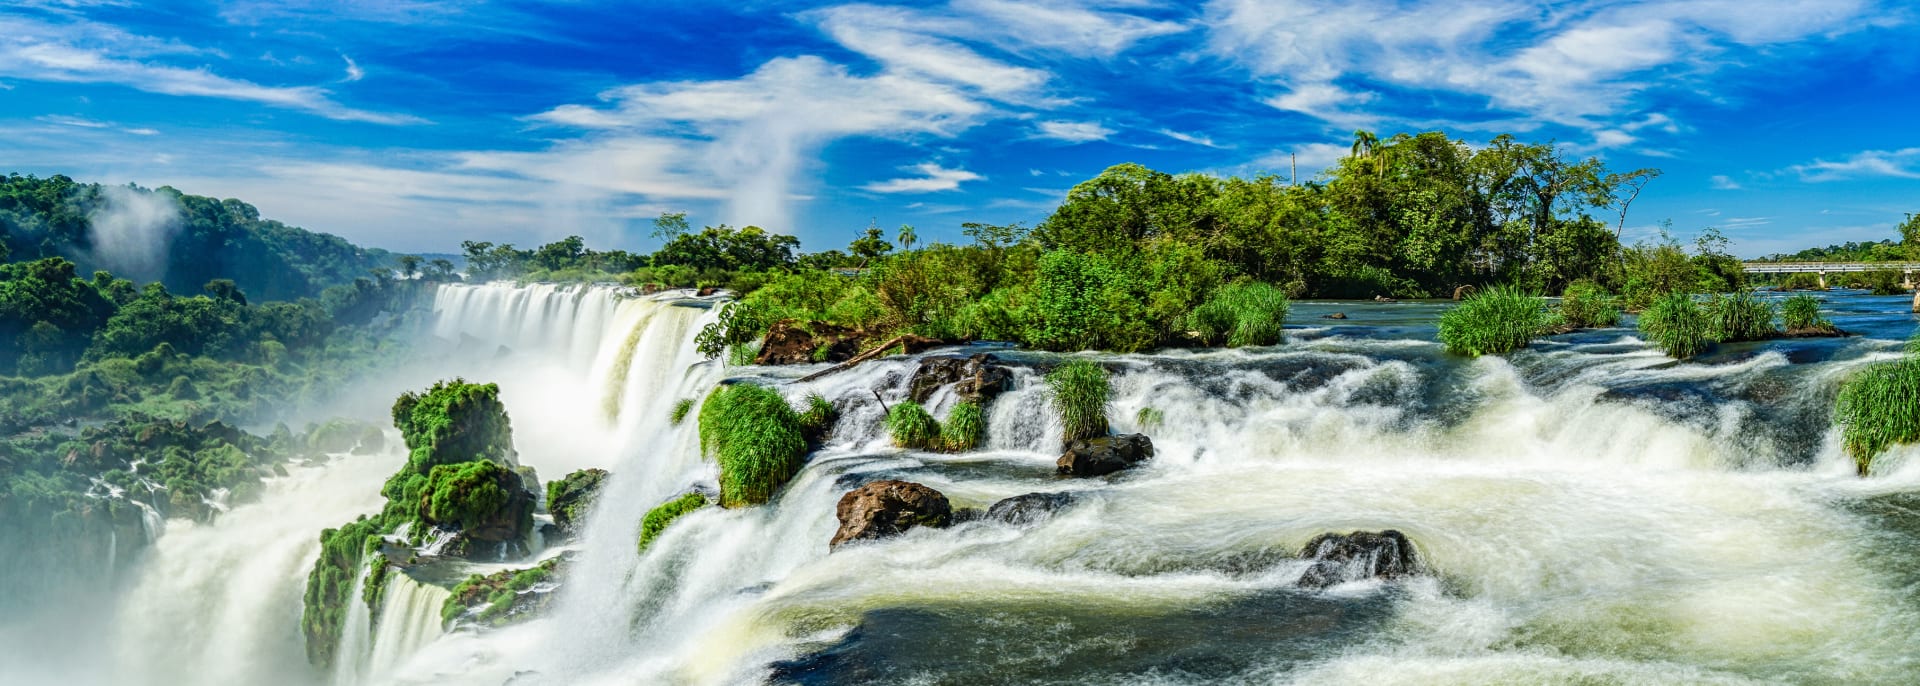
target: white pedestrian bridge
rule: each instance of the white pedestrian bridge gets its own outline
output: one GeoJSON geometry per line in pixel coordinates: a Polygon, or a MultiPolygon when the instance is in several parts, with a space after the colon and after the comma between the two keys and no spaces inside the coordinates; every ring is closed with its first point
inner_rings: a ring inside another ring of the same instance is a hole
{"type": "Polygon", "coordinates": [[[1920,262],[1744,262],[1744,271],[1748,273],[1773,274],[1782,273],[1814,273],[1818,274],[1877,271],[1899,271],[1909,274],[1920,269],[1920,262]]]}

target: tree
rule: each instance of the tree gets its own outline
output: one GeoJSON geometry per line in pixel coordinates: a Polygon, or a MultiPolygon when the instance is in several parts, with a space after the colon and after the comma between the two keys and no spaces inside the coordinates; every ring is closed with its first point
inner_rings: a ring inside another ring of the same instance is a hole
{"type": "Polygon", "coordinates": [[[229,279],[215,279],[204,285],[202,290],[210,297],[219,300],[235,303],[244,306],[248,303],[246,297],[233,280],[229,279]]]}
{"type": "Polygon", "coordinates": [[[1619,211],[1619,219],[1615,233],[1616,242],[1621,239],[1629,207],[1648,184],[1662,174],[1661,170],[1653,168],[1644,168],[1623,174],[1610,174],[1604,179],[1610,199],[1619,211]]]}
{"type": "Polygon", "coordinates": [[[417,255],[403,255],[397,258],[401,275],[406,278],[412,278],[419,273],[423,258],[417,255]]]}
{"type": "Polygon", "coordinates": [[[869,226],[862,237],[856,239],[849,244],[847,252],[866,261],[870,261],[891,251],[894,247],[885,240],[883,231],[876,226],[869,226]]]}
{"type": "Polygon", "coordinates": [[[910,251],[917,238],[917,233],[915,229],[912,225],[902,224],[898,231],[898,240],[903,251],[910,251]]]}
{"type": "Polygon", "coordinates": [[[1902,238],[1902,242],[1907,254],[1907,258],[1911,260],[1920,260],[1920,214],[1909,213],[1905,215],[1905,221],[1898,227],[1902,238]]]}
{"type": "Polygon", "coordinates": [[[664,244],[689,233],[691,231],[686,212],[662,212],[654,221],[654,229],[650,235],[664,244]]]}

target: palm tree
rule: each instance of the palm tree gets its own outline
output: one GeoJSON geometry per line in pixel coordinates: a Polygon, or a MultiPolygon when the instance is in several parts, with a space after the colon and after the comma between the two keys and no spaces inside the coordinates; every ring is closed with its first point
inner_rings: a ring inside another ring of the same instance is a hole
{"type": "Polygon", "coordinates": [[[917,234],[915,229],[912,225],[904,224],[899,228],[898,235],[898,240],[903,251],[910,251],[913,244],[917,239],[917,234]]]}

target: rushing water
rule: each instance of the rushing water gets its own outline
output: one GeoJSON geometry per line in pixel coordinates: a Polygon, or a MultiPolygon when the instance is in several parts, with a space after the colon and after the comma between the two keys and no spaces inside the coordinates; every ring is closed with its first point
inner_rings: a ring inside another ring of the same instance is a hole
{"type": "MultiPolygon", "coordinates": [[[[990,409],[988,448],[964,455],[909,453],[889,448],[875,397],[902,399],[916,359],[881,359],[804,384],[793,380],[823,367],[726,369],[695,354],[690,341],[712,312],[682,296],[632,297],[609,287],[447,286],[436,301],[438,336],[467,351],[433,372],[501,382],[522,459],[550,479],[589,465],[613,471],[547,616],[503,630],[440,632],[435,581],[404,578],[389,589],[336,683],[613,684],[1027,684],[1700,684],[1907,684],[1920,672],[1920,467],[1909,449],[1884,458],[1871,479],[1854,478],[1827,415],[1835,385],[1855,368],[1894,356],[1914,326],[1903,299],[1830,294],[1827,314],[1862,337],[1728,345],[1695,362],[1673,363],[1621,327],[1557,337],[1505,358],[1461,359],[1441,352],[1432,328],[1443,303],[1299,303],[1285,344],[1269,348],[1087,356],[1114,371],[1114,428],[1151,434],[1156,460],[1108,479],[1061,480],[1051,474],[1060,432],[1047,412],[1037,375],[1065,356],[998,349],[1017,381],[990,409]],[[643,556],[634,550],[639,520],[650,507],[715,475],[699,455],[694,423],[669,424],[669,408],[731,376],[775,385],[793,399],[820,392],[843,409],[834,437],[771,505],[735,510],[703,509],[678,520],[643,556]],[[887,476],[925,483],[965,508],[1032,491],[1077,491],[1075,505],[1038,525],[966,524],[828,552],[837,498],[854,485],[887,476]],[[1391,584],[1361,581],[1318,592],[1298,589],[1300,545],[1319,533],[1396,528],[1413,540],[1431,575],[1391,584]],[[1142,427],[1146,407],[1165,418],[1142,427]]],[[[129,622],[119,646],[153,683],[263,683],[261,667],[299,657],[297,602],[317,530],[377,508],[378,481],[392,464],[339,461],[302,489],[301,473],[207,527],[172,526],[125,607],[154,610],[129,622]],[[249,600],[231,608],[195,595],[239,579],[249,600]],[[229,555],[246,545],[301,551],[229,555]]],[[[954,399],[943,391],[930,404],[939,416],[954,399]]]]}

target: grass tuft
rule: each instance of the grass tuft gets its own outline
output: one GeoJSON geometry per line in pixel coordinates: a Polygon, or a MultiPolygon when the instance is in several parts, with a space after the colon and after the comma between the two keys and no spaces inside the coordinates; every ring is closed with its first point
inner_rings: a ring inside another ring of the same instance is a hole
{"type": "Polygon", "coordinates": [[[693,400],[689,398],[685,398],[676,402],[672,409],[670,417],[670,423],[676,426],[682,423],[695,404],[693,400]]]}
{"type": "Polygon", "coordinates": [[[1790,331],[1808,331],[1831,332],[1835,329],[1831,322],[1820,314],[1820,307],[1818,299],[1810,295],[1797,295],[1785,299],[1781,305],[1780,310],[1786,329],[1790,331]]]}
{"type": "Polygon", "coordinates": [[[693,512],[708,505],[706,497],[698,493],[687,493],[663,503],[649,510],[643,518],[637,544],[640,552],[644,553],[653,541],[657,539],[672,522],[683,515],[693,512]]]}
{"type": "Polygon", "coordinates": [[[720,463],[720,503],[727,508],[764,503],[800,470],[808,447],[803,420],[777,391],[751,384],[739,383],[717,387],[702,405],[698,420],[702,449],[720,463]]]}
{"type": "Polygon", "coordinates": [[[1542,299],[1510,286],[1494,286],[1482,290],[1443,314],[1439,323],[1439,339],[1451,353],[1472,356],[1507,353],[1526,346],[1553,322],[1542,299]]]}
{"type": "Polygon", "coordinates": [[[1706,309],[1710,324],[1710,335],[1716,342],[1734,342],[1766,340],[1775,337],[1778,333],[1774,326],[1774,308],[1772,304],[1760,298],[1750,291],[1742,291],[1727,295],[1716,295],[1709,302],[1706,309]]]}
{"type": "Polygon", "coordinates": [[[1892,446],[1920,441],[1920,359],[1910,356],[1904,359],[1870,366],[1845,381],[1841,386],[1835,407],[1836,420],[1843,426],[1843,446],[1855,462],[1859,474],[1866,475],[1874,458],[1892,446]]]}
{"type": "Polygon", "coordinates": [[[1165,416],[1162,410],[1152,407],[1142,407],[1136,414],[1136,424],[1144,431],[1149,431],[1157,429],[1163,426],[1165,421],[1165,416]]]}
{"type": "Polygon", "coordinates": [[[975,449],[982,443],[985,437],[985,419],[983,409],[979,403],[968,401],[961,401],[950,411],[947,418],[941,425],[940,441],[944,450],[950,452],[963,452],[975,449]]]}
{"type": "Polygon", "coordinates": [[[1698,305],[1689,293],[1671,293],[1657,299],[1639,318],[1638,327],[1644,337],[1675,359],[1688,359],[1706,351],[1713,341],[1709,317],[1698,305]]]}
{"type": "Polygon", "coordinates": [[[1566,325],[1575,328],[1592,328],[1617,326],[1622,316],[1617,298],[1592,281],[1580,280],[1570,285],[1564,292],[1557,311],[1566,325]]]}
{"type": "Polygon", "coordinates": [[[896,404],[889,408],[886,420],[886,425],[895,447],[920,450],[936,448],[941,434],[941,426],[919,403],[907,401],[896,404]]]}
{"type": "Polygon", "coordinates": [[[1111,394],[1109,373],[1103,368],[1087,360],[1075,360],[1057,367],[1046,375],[1045,382],[1049,390],[1053,410],[1060,416],[1064,429],[1063,440],[1068,442],[1101,436],[1108,433],[1107,405],[1111,394]]]}
{"type": "Polygon", "coordinates": [[[1223,286],[1190,314],[1190,325],[1206,344],[1234,347],[1275,345],[1282,342],[1284,321],[1290,309],[1290,301],[1283,291],[1269,284],[1258,282],[1242,282],[1223,286]]]}

